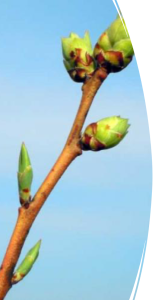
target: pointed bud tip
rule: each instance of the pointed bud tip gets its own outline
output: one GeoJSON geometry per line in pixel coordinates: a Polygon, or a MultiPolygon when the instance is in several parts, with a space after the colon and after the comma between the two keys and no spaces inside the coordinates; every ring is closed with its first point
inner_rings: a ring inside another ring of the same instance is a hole
{"type": "Polygon", "coordinates": [[[88,30],[86,30],[84,34],[84,37],[87,37],[85,36],[90,37],[90,34],[88,30]]]}
{"type": "Polygon", "coordinates": [[[28,153],[27,149],[24,142],[23,142],[21,146],[21,148],[19,158],[19,173],[20,173],[24,172],[27,166],[31,165],[30,159],[28,153]]]}
{"type": "Polygon", "coordinates": [[[21,150],[25,150],[26,149],[25,142],[22,142],[21,146],[21,150]]]}
{"type": "Polygon", "coordinates": [[[74,39],[75,38],[79,38],[79,37],[76,33],[72,32],[71,32],[69,36],[70,38],[74,39]]]}
{"type": "Polygon", "coordinates": [[[36,245],[40,246],[38,247],[40,248],[42,241],[42,239],[40,239],[37,243],[36,245]]]}
{"type": "Polygon", "coordinates": [[[41,239],[32,247],[34,248],[38,248],[39,249],[41,245],[42,241],[41,239]]]}
{"type": "Polygon", "coordinates": [[[27,153],[26,145],[25,147],[25,142],[22,142],[21,147],[21,151],[26,151],[27,153]]]}
{"type": "Polygon", "coordinates": [[[33,247],[31,250],[36,251],[37,254],[39,254],[39,252],[41,245],[42,240],[40,239],[33,247]]]}
{"type": "Polygon", "coordinates": [[[117,13],[116,19],[117,18],[123,17],[121,10],[119,9],[117,13]]]}

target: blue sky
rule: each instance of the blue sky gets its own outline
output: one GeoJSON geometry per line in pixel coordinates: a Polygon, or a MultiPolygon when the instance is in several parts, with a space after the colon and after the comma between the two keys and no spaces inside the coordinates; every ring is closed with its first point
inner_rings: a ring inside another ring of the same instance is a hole
{"type": "MultiPolygon", "coordinates": [[[[74,162],[64,175],[52,193],[31,230],[20,258],[42,237],[42,245],[39,259],[30,274],[19,284],[12,289],[6,298],[13,300],[41,299],[64,300],[93,300],[97,299],[118,300],[128,300],[132,289],[139,265],[144,243],[147,238],[151,197],[151,156],[148,124],[144,98],[141,83],[135,58],[132,63],[122,72],[110,75],[98,93],[87,118],[85,126],[104,117],[119,115],[129,118],[131,126],[128,135],[119,146],[107,151],[96,153],[85,153],[74,162]]],[[[95,0],[92,5],[86,1],[64,1],[60,0],[52,1],[26,1],[8,0],[0,2],[0,115],[1,161],[0,184],[1,188],[0,249],[0,260],[2,258],[17,217],[18,199],[17,183],[16,176],[19,152],[22,141],[26,143],[31,159],[34,172],[33,195],[61,151],[74,118],[81,96],[81,85],[73,82],[68,76],[63,66],[60,37],[67,36],[72,31],[82,36],[88,29],[94,46],[100,35],[116,17],[116,10],[111,0],[95,0]]]]}

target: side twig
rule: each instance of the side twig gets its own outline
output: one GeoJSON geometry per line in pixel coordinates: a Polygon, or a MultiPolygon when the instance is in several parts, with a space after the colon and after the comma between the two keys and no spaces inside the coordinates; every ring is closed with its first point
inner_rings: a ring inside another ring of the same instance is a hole
{"type": "Polygon", "coordinates": [[[79,142],[81,131],[87,115],[94,98],[103,81],[107,78],[107,72],[104,68],[100,68],[102,69],[97,70],[93,76],[83,85],[83,93],[80,105],[73,125],[66,143],[64,148],[61,154],[55,164],[46,178],[38,190],[28,208],[23,206],[19,208],[19,212],[17,222],[9,244],[2,264],[0,270],[0,300],[3,300],[8,292],[12,286],[12,278],[13,272],[18,260],[23,246],[30,229],[35,219],[47,198],[53,189],[56,184],[63,174],[67,168],[76,157],[82,154],[82,151],[79,142]]]}

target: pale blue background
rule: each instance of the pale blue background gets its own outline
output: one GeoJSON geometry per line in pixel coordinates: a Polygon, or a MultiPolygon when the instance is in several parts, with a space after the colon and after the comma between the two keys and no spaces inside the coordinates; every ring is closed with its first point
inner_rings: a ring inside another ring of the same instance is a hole
{"type": "MultiPolygon", "coordinates": [[[[26,242],[21,258],[41,237],[43,241],[39,259],[31,272],[26,279],[12,289],[7,298],[11,300],[43,300],[93,300],[97,299],[118,300],[128,300],[132,289],[139,265],[144,243],[147,238],[151,197],[151,158],[148,126],[144,98],[135,58],[128,68],[122,72],[109,77],[97,95],[87,119],[86,125],[107,116],[118,115],[129,118],[131,125],[129,133],[125,140],[117,147],[108,151],[96,153],[85,153],[73,163],[62,178],[45,205],[33,227],[26,242]]],[[[0,257],[1,261],[17,217],[18,199],[16,173],[21,142],[25,141],[29,151],[34,171],[33,195],[62,149],[78,106],[81,95],[81,85],[70,80],[63,66],[62,60],[60,38],[67,35],[72,31],[76,32],[82,36],[85,30],[89,30],[94,45],[102,32],[116,16],[116,10],[111,0],[77,1],[59,0],[53,1],[8,0],[0,2],[0,167],[0,188],[1,192],[0,207],[0,257]]]]}

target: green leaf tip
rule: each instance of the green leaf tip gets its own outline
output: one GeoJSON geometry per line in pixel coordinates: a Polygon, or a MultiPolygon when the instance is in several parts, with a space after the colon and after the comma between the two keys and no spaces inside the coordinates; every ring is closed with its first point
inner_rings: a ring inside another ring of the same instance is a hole
{"type": "Polygon", "coordinates": [[[41,240],[39,240],[35,245],[33,248],[31,248],[27,254],[24,259],[19,266],[13,275],[12,280],[12,284],[15,284],[22,280],[30,271],[32,268],[35,262],[38,257],[41,244],[41,240]]]}

